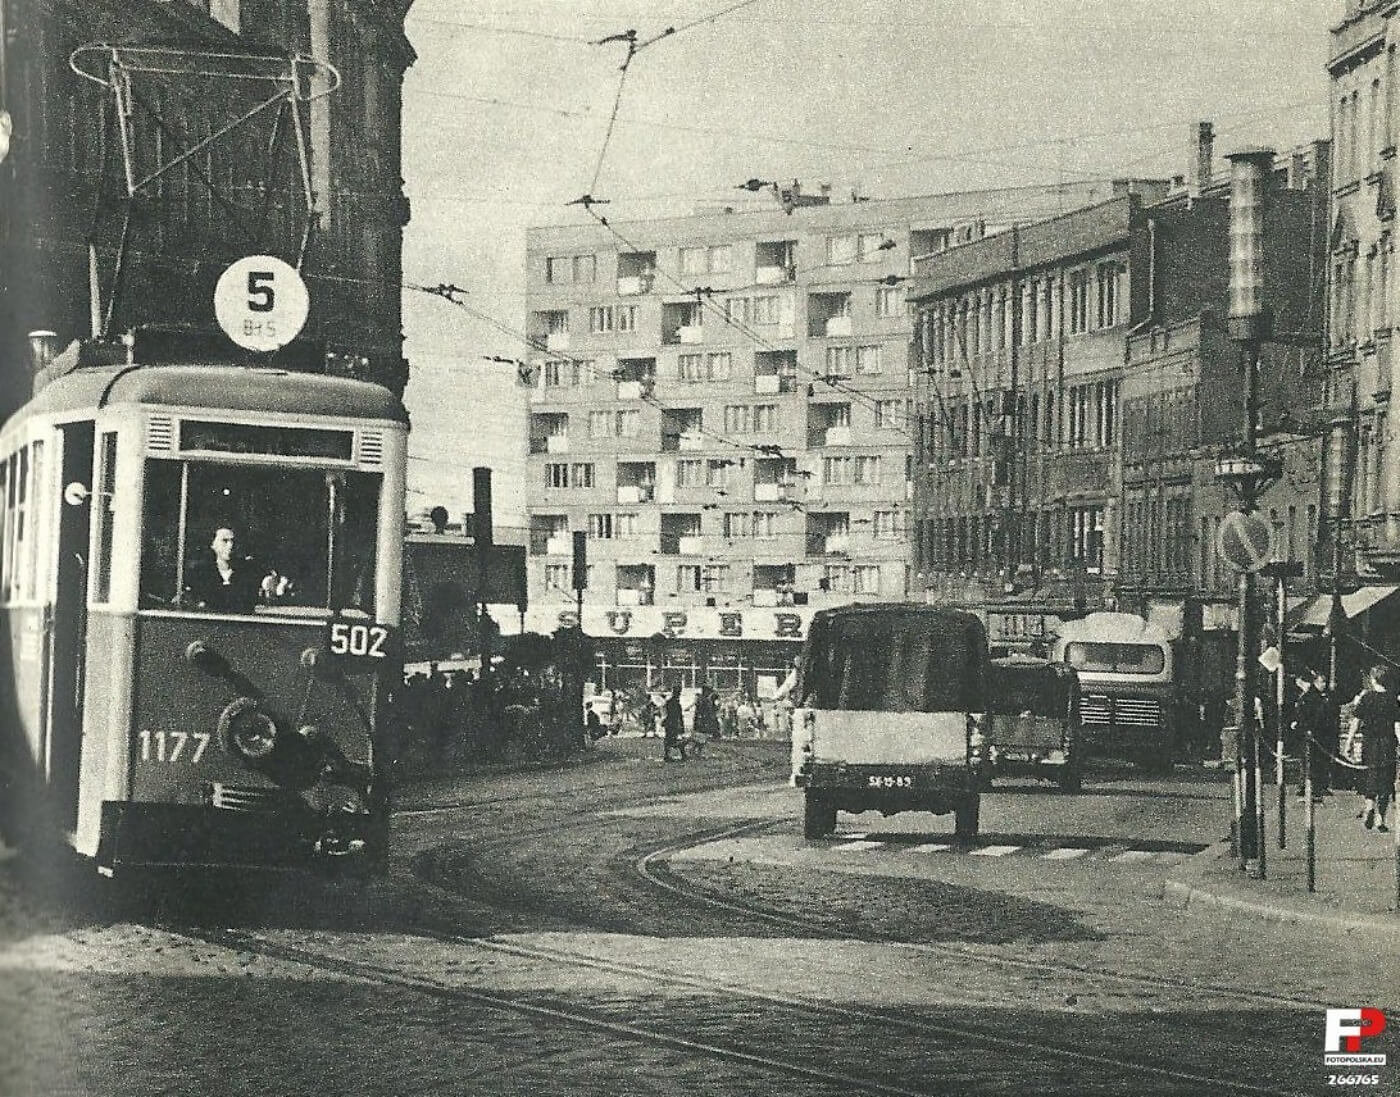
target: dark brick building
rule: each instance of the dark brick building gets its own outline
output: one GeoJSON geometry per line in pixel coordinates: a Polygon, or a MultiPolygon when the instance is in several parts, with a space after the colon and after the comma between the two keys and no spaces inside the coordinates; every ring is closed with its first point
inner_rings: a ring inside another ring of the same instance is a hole
{"type": "Polygon", "coordinates": [[[312,298],[304,336],[326,346],[328,368],[369,377],[401,392],[405,381],[400,300],[402,231],[409,215],[400,172],[401,87],[414,55],[402,28],[411,0],[0,0],[0,105],[14,120],[12,144],[0,172],[0,412],[8,412],[28,394],[27,332],[51,328],[63,343],[102,327],[111,335],[142,323],[213,326],[213,284],[230,261],[245,254],[271,254],[300,265],[312,298]],[[93,79],[85,79],[69,64],[75,50],[100,44],[117,49],[84,51],[76,61],[93,79]],[[261,103],[271,104],[220,135],[261,103]]]}

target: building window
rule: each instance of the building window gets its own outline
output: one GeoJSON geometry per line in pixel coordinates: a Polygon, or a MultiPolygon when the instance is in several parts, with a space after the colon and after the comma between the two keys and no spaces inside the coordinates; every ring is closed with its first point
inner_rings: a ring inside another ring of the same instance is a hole
{"type": "Polygon", "coordinates": [[[570,467],[571,486],[575,488],[592,488],[594,484],[594,465],[590,463],[574,463],[570,467]]]}
{"type": "Polygon", "coordinates": [[[879,594],[881,589],[880,575],[881,569],[879,565],[857,565],[852,568],[853,593],[860,594],[879,594]]]}
{"type": "Polygon", "coordinates": [[[569,314],[567,310],[547,310],[540,315],[547,335],[567,334],[570,330],[569,323],[569,314]]]}
{"type": "Polygon", "coordinates": [[[857,374],[880,374],[882,370],[882,348],[879,344],[856,347],[855,356],[855,366],[857,374]]]}
{"type": "Polygon", "coordinates": [[[712,381],[729,380],[732,376],[732,355],[728,352],[719,352],[707,355],[707,379],[712,381]]]}
{"type": "Polygon", "coordinates": [[[632,305],[613,306],[616,317],[616,331],[621,332],[635,332],[637,328],[637,306],[632,305]]]}
{"type": "Polygon", "coordinates": [[[902,287],[883,287],[876,290],[876,315],[880,318],[897,318],[903,314],[905,305],[904,291],[902,287]]]}
{"type": "Polygon", "coordinates": [[[753,526],[753,537],[761,539],[771,539],[777,536],[777,513],[770,511],[757,511],[752,514],[753,526]]]}
{"type": "Polygon", "coordinates": [[[849,567],[841,564],[829,564],[824,567],[824,573],[821,582],[822,590],[841,593],[850,593],[851,580],[849,567]]]}
{"type": "Polygon", "coordinates": [[[707,486],[715,488],[723,488],[728,487],[730,468],[736,463],[729,459],[711,459],[706,462],[705,478],[707,486]]]}
{"type": "Polygon", "coordinates": [[[909,400],[877,400],[875,408],[877,429],[905,430],[908,421],[909,409],[909,400]]]}
{"type": "Polygon", "coordinates": [[[573,256],[572,265],[572,280],[576,283],[585,284],[594,282],[596,275],[596,260],[593,254],[573,256]]]}
{"type": "Polygon", "coordinates": [[[728,539],[744,539],[752,536],[752,516],[746,512],[736,512],[724,514],[724,536],[728,539]]]}
{"type": "Polygon", "coordinates": [[[726,591],[729,585],[729,565],[708,564],[704,565],[682,564],[677,567],[677,590],[685,592],[719,593],[726,591]]]}
{"type": "Polygon", "coordinates": [[[717,245],[715,246],[688,246],[679,248],[681,273],[688,274],[723,273],[731,270],[732,254],[730,245],[717,245]]]}
{"type": "Polygon", "coordinates": [[[614,310],[612,306],[596,306],[589,309],[589,324],[591,333],[610,333],[614,331],[614,310]]]}
{"type": "Polygon", "coordinates": [[[687,353],[678,356],[678,374],[679,380],[687,382],[699,382],[705,379],[704,355],[696,353],[687,353]]]}
{"type": "Polygon", "coordinates": [[[826,377],[849,377],[853,371],[855,358],[855,348],[848,346],[828,346],[826,350],[825,360],[826,366],[826,377]]]}
{"type": "Polygon", "coordinates": [[[590,538],[602,540],[609,540],[614,538],[615,534],[614,518],[612,514],[590,514],[588,518],[588,534],[590,538]]]}
{"type": "Polygon", "coordinates": [[[571,587],[571,565],[567,563],[550,563],[545,565],[544,572],[546,590],[559,591],[569,591],[571,587]]]}
{"type": "Polygon", "coordinates": [[[547,387],[573,387],[580,384],[583,376],[580,362],[572,360],[547,360],[544,364],[544,382],[547,387]]]}
{"type": "Polygon", "coordinates": [[[614,515],[615,536],[619,539],[631,539],[639,537],[638,514],[634,512],[624,512],[614,515]]]}
{"type": "Polygon", "coordinates": [[[682,459],[677,461],[676,468],[676,481],[677,487],[700,487],[704,485],[705,467],[705,461],[698,459],[682,459]]]}
{"type": "Polygon", "coordinates": [[[1079,269],[1071,272],[1069,276],[1069,305],[1068,330],[1071,335],[1086,332],[1089,328],[1089,294],[1090,290],[1088,270],[1079,269]]]}
{"type": "Polygon", "coordinates": [[[1073,561],[1083,564],[1086,568],[1095,569],[1101,568],[1104,538],[1105,507],[1100,506],[1085,506],[1070,508],[1070,556],[1073,561]]]}
{"type": "Polygon", "coordinates": [[[1118,295],[1119,281],[1124,269],[1118,263],[1107,263],[1098,265],[1097,272],[1096,320],[1098,328],[1106,328],[1114,326],[1118,323],[1118,295]]]}
{"type": "Polygon", "coordinates": [[[763,433],[775,431],[777,422],[777,405],[767,404],[758,405],[727,405],[724,410],[724,429],[726,433],[763,433]]]}
{"type": "Polygon", "coordinates": [[[547,463],[544,467],[544,483],[546,488],[569,488],[569,466],[565,463],[547,463]]]}
{"type": "Polygon", "coordinates": [[[1115,442],[1118,381],[1111,380],[1083,384],[1071,388],[1068,393],[1068,444],[1073,448],[1110,448],[1115,442]]]}
{"type": "Polygon", "coordinates": [[[634,408],[616,411],[590,411],[589,416],[589,433],[592,438],[615,437],[635,437],[638,432],[640,419],[639,414],[634,408]]]}
{"type": "Polygon", "coordinates": [[[826,241],[826,262],[830,265],[847,265],[855,262],[858,254],[858,248],[857,237],[853,234],[828,237],[826,241]]]}
{"type": "Polygon", "coordinates": [[[550,284],[593,283],[596,273],[596,264],[595,255],[588,255],[547,257],[545,261],[545,281],[550,284]]]}
{"type": "Polygon", "coordinates": [[[874,485],[880,483],[881,469],[881,458],[876,455],[828,457],[823,458],[823,483],[830,485],[874,485]]]}
{"type": "Polygon", "coordinates": [[[904,517],[903,512],[890,510],[876,510],[873,517],[873,537],[878,540],[894,540],[901,539],[904,534],[904,517]]]}

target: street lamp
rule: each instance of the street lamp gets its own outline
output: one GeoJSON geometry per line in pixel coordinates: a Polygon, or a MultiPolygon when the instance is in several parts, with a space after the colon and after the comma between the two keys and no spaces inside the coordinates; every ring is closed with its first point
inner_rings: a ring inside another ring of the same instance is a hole
{"type": "MultiPolygon", "coordinates": [[[[1230,155],[1229,270],[1228,334],[1239,346],[1244,368],[1243,432],[1240,449],[1223,462],[1224,480],[1235,489],[1241,510],[1247,515],[1254,511],[1268,471],[1257,450],[1258,408],[1258,375],[1261,345],[1268,333],[1270,315],[1265,303],[1264,210],[1274,153],[1272,149],[1249,149],[1230,155]]],[[[1236,669],[1236,713],[1243,740],[1236,761],[1237,802],[1241,807],[1236,834],[1242,866],[1261,879],[1265,874],[1264,821],[1260,791],[1262,771],[1261,746],[1253,712],[1252,664],[1258,641],[1258,624],[1253,615],[1255,587],[1254,572],[1242,568],[1238,583],[1238,645],[1236,669]]]]}

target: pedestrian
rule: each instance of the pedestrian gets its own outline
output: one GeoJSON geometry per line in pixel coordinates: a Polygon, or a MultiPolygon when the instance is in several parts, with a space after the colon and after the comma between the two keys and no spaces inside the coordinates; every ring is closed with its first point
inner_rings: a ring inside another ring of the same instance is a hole
{"type": "Polygon", "coordinates": [[[672,748],[678,749],[682,763],[686,760],[686,748],[683,740],[684,730],[684,719],[681,700],[681,689],[678,685],[673,688],[671,695],[665,702],[663,714],[663,761],[670,762],[672,748]]]}
{"type": "Polygon", "coordinates": [[[709,685],[701,686],[700,693],[695,702],[694,731],[696,736],[704,736],[710,739],[718,738],[720,734],[720,727],[717,702],[713,691],[709,685]]]}
{"type": "MultiPolygon", "coordinates": [[[[1293,742],[1290,752],[1307,751],[1306,771],[1310,777],[1314,799],[1331,795],[1328,775],[1329,758],[1325,745],[1331,737],[1335,737],[1336,719],[1324,676],[1314,668],[1302,668],[1294,678],[1298,693],[1293,703],[1290,725],[1293,742]]],[[[1300,800],[1306,798],[1305,782],[1300,774],[1298,796],[1300,800]]]]}
{"type": "Polygon", "coordinates": [[[648,693],[645,698],[639,714],[639,719],[642,737],[646,738],[653,737],[655,733],[657,718],[657,707],[652,696],[648,693]]]}
{"type": "Polygon", "coordinates": [[[1363,767],[1361,792],[1365,799],[1361,815],[1368,830],[1375,826],[1382,832],[1387,832],[1386,817],[1396,778],[1397,737],[1400,733],[1400,703],[1388,689],[1388,671],[1383,665],[1376,665],[1370,669],[1368,686],[1356,700],[1343,753],[1348,752],[1356,735],[1362,735],[1361,758],[1363,767]]]}
{"type": "Polygon", "coordinates": [[[602,726],[601,719],[594,706],[594,702],[590,700],[586,705],[585,725],[586,731],[586,739],[588,744],[595,743],[606,734],[602,726]]]}

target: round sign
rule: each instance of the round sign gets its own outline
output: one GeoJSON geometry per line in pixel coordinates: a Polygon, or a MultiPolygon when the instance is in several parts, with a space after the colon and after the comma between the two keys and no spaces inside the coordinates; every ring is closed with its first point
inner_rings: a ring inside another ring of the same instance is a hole
{"type": "Polygon", "coordinates": [[[1238,571],[1256,572],[1272,558],[1274,547],[1273,531],[1269,522],[1258,514],[1232,511],[1221,520],[1217,538],[1217,549],[1220,555],[1238,571]]]}
{"type": "Polygon", "coordinates": [[[309,296],[305,284],[296,269],[277,257],[258,255],[241,258],[230,265],[219,278],[214,295],[215,315],[222,330],[239,346],[254,351],[273,351],[290,342],[300,333],[309,313],[309,296]]]}

